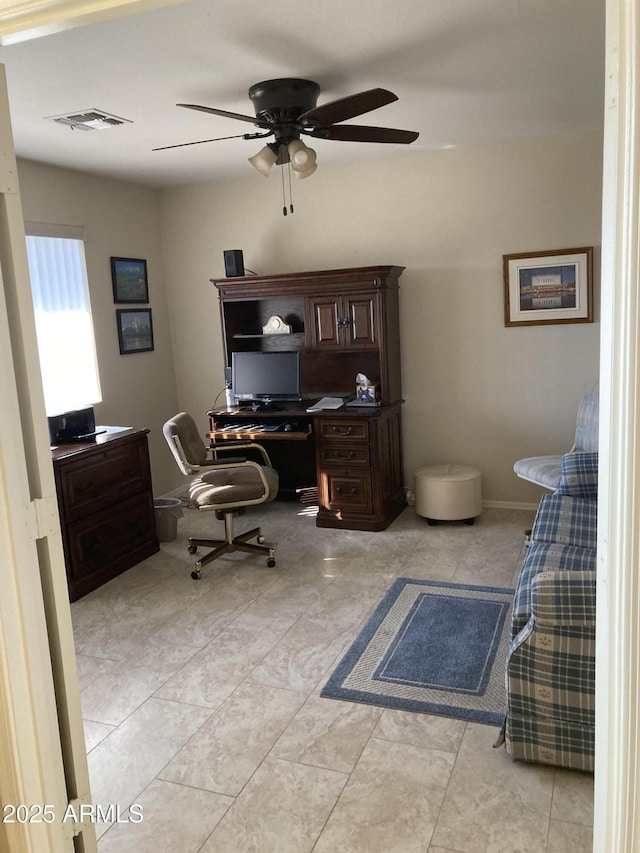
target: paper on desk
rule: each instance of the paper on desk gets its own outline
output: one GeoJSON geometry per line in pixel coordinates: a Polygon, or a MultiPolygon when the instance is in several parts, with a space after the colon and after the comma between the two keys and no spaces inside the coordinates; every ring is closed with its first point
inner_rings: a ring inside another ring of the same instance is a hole
{"type": "Polygon", "coordinates": [[[338,409],[344,405],[344,399],[339,397],[324,397],[311,406],[307,407],[306,412],[313,412],[328,409],[338,409]]]}

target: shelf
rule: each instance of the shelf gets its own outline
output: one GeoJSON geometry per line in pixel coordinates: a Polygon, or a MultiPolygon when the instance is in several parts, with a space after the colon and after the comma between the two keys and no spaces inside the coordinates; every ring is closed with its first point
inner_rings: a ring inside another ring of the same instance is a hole
{"type": "Polygon", "coordinates": [[[304,336],[304,332],[291,332],[289,333],[270,333],[266,334],[262,333],[258,334],[234,334],[233,339],[252,339],[275,338],[290,338],[304,336]]]}

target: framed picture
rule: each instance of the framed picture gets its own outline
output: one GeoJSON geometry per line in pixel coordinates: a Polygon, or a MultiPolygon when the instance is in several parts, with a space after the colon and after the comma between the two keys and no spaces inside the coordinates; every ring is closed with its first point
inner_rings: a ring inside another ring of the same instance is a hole
{"type": "Polygon", "coordinates": [[[522,254],[503,255],[505,326],[593,322],[593,247],[580,248],[522,254]]]}
{"type": "Polygon", "coordinates": [[[116,315],[120,354],[126,354],[150,351],[154,350],[152,319],[151,308],[146,309],[116,309],[116,315]]]}
{"type": "Polygon", "coordinates": [[[149,303],[146,260],[138,259],[111,257],[111,269],[114,303],[149,303]]]}

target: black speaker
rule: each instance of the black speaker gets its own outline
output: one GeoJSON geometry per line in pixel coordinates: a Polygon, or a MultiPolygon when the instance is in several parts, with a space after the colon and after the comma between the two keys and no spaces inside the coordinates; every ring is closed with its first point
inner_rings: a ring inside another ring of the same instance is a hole
{"type": "Polygon", "coordinates": [[[243,254],[242,250],[224,250],[225,275],[228,277],[233,277],[244,276],[244,271],[243,254]]]}

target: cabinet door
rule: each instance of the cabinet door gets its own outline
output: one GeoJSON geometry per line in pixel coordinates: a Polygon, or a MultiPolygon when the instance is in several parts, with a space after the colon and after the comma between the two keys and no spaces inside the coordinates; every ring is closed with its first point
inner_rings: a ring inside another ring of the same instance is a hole
{"type": "Polygon", "coordinates": [[[315,349],[342,349],[341,327],[339,323],[341,303],[339,297],[330,297],[311,298],[307,299],[307,321],[309,346],[315,349]]]}
{"type": "Polygon", "coordinates": [[[350,348],[365,347],[371,347],[376,345],[375,296],[361,296],[356,298],[345,298],[343,316],[338,318],[343,320],[342,326],[345,336],[345,345],[350,348]]]}
{"type": "Polygon", "coordinates": [[[309,345],[315,349],[348,349],[361,347],[370,348],[376,346],[375,295],[354,297],[335,297],[309,298],[308,305],[309,345]]]}

